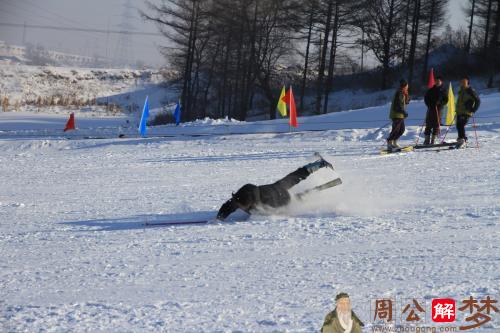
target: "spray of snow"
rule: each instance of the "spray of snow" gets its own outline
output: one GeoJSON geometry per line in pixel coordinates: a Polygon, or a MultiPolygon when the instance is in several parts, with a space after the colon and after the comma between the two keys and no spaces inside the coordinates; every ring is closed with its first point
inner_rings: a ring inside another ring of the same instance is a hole
{"type": "Polygon", "coordinates": [[[377,216],[403,208],[416,201],[413,195],[406,190],[404,196],[394,192],[394,188],[385,186],[383,181],[387,178],[382,177],[378,178],[368,173],[352,172],[346,169],[342,166],[336,166],[336,171],[333,172],[329,169],[322,169],[315,173],[306,180],[292,189],[294,193],[299,193],[305,190],[325,183],[339,177],[342,179],[342,184],[323,191],[315,192],[304,196],[302,200],[293,200],[286,213],[293,216],[302,215],[309,215],[322,216],[334,214],[338,215],[368,217],[373,216],[377,216]]]}

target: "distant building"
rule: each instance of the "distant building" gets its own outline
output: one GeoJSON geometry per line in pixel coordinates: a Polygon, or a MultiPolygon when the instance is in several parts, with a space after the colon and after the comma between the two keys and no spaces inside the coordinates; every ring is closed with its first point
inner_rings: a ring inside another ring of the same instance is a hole
{"type": "Polygon", "coordinates": [[[31,45],[26,47],[24,46],[9,45],[4,41],[0,41],[0,60],[9,60],[13,62],[31,63],[35,65],[42,65],[49,64],[59,66],[91,67],[102,67],[110,63],[109,61],[102,57],[91,57],[65,53],[56,51],[46,50],[40,46],[36,46],[31,45]]]}

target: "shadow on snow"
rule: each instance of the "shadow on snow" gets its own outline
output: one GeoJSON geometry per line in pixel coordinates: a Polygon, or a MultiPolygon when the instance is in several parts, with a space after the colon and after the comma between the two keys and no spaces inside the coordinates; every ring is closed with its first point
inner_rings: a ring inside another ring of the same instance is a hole
{"type": "MultiPolygon", "coordinates": [[[[146,224],[163,223],[172,223],[168,225],[164,224],[160,226],[165,227],[177,227],[198,225],[202,226],[207,224],[200,224],[199,221],[210,221],[215,219],[216,213],[215,211],[200,211],[198,212],[177,213],[169,214],[156,214],[138,215],[130,217],[105,219],[107,218],[100,219],[77,221],[73,221],[59,222],[59,224],[67,225],[75,227],[76,231],[117,231],[143,229],[155,227],[156,226],[146,224]]],[[[211,222],[213,224],[223,223],[225,222],[211,222]]]]}

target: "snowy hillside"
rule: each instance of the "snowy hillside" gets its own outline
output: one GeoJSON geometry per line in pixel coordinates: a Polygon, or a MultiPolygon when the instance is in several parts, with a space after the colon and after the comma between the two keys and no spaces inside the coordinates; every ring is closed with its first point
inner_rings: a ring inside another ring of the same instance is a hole
{"type": "Polygon", "coordinates": [[[0,64],[0,102],[5,98],[9,99],[7,111],[22,111],[59,113],[68,111],[92,113],[99,115],[107,114],[112,115],[123,112],[128,113],[140,111],[146,95],[150,95],[151,108],[158,108],[169,103],[175,103],[179,94],[171,90],[163,82],[166,78],[171,80],[176,76],[174,72],[151,70],[110,69],[88,69],[63,67],[43,66],[11,65],[0,64]]]}
{"type": "MultiPolygon", "coordinates": [[[[466,324],[466,313],[458,312],[455,323],[438,325],[430,320],[430,305],[433,298],[452,298],[460,302],[472,295],[477,299],[500,298],[500,93],[482,96],[483,103],[477,114],[479,149],[415,152],[383,156],[378,153],[388,133],[387,106],[299,119],[300,128],[310,131],[289,133],[286,120],[251,122],[208,121],[149,129],[150,138],[138,139],[133,119],[126,128],[126,118],[77,117],[77,132],[61,133],[68,114],[0,113],[0,290],[0,326],[5,332],[318,332],[326,314],[334,308],[334,295],[343,291],[350,294],[354,309],[370,333],[373,328],[372,300],[384,298],[419,299],[428,313],[425,326],[458,326],[466,324]],[[145,222],[211,218],[231,193],[246,183],[264,184],[273,182],[308,162],[316,151],[324,153],[333,162],[337,173],[319,172],[300,186],[312,186],[339,175],[344,184],[315,195],[286,212],[272,216],[239,214],[232,222],[154,227],[144,227],[145,222]],[[83,139],[88,134],[106,139],[83,139]],[[128,134],[126,138],[116,138],[119,133],[128,134]]],[[[423,102],[415,101],[410,104],[410,125],[402,143],[414,143],[423,117],[423,102]]],[[[492,320],[472,332],[499,332],[500,313],[491,313],[492,320]]],[[[469,136],[475,145],[473,128],[467,127],[469,136]]],[[[457,138],[455,130],[450,130],[449,139],[457,138]]]]}

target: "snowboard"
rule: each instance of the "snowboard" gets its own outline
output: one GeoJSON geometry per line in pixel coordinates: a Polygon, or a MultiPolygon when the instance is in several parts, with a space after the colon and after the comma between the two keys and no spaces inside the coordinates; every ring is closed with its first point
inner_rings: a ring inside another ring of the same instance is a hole
{"type": "Polygon", "coordinates": [[[295,195],[298,199],[302,199],[304,196],[313,192],[317,192],[328,189],[335,186],[342,184],[342,180],[340,178],[336,178],[336,179],[315,187],[311,189],[306,190],[300,193],[295,194],[295,195]]]}

